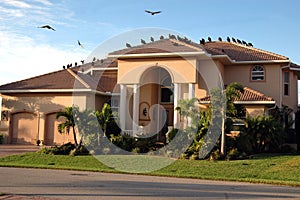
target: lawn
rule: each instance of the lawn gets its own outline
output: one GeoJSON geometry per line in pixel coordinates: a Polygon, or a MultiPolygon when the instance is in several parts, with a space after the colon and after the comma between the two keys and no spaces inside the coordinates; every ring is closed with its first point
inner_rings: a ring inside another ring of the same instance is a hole
{"type": "MultiPolygon", "coordinates": [[[[152,172],[143,172],[143,174],[162,176],[184,177],[215,180],[242,181],[257,183],[265,183],[287,185],[300,186],[300,155],[286,155],[266,154],[264,155],[254,156],[253,159],[246,160],[224,161],[190,160],[176,160],[166,167],[152,172]]],[[[25,153],[27,154],[9,156],[0,158],[0,166],[13,167],[30,167],[56,169],[65,169],[89,171],[109,172],[120,173],[117,169],[126,162],[129,161],[136,163],[137,168],[142,168],[146,166],[149,166],[155,162],[166,162],[157,157],[141,156],[121,156],[105,157],[106,160],[100,159],[105,162],[109,161],[115,163],[115,165],[109,167],[101,163],[94,156],[69,156],[51,155],[35,153],[25,153]]]]}

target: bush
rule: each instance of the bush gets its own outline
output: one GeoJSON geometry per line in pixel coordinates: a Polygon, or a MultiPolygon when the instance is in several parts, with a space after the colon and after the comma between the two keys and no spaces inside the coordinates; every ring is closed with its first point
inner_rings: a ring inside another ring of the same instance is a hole
{"type": "Polygon", "coordinates": [[[83,146],[82,146],[78,149],[76,149],[75,145],[71,143],[67,143],[60,146],[48,147],[41,148],[38,152],[44,154],[61,155],[70,155],[74,156],[79,155],[88,155],[89,153],[89,151],[83,146]]]}
{"type": "Polygon", "coordinates": [[[2,134],[0,134],[0,144],[3,144],[4,142],[4,135],[2,134]]]}

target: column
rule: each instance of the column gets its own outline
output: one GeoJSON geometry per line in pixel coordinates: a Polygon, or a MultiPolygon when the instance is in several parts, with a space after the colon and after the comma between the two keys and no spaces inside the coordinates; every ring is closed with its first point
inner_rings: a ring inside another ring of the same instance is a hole
{"type": "Polygon", "coordinates": [[[195,85],[193,83],[189,83],[189,93],[188,98],[191,99],[195,97],[195,85]]]}
{"type": "Polygon", "coordinates": [[[122,132],[125,131],[126,125],[126,102],[127,96],[126,92],[127,88],[125,84],[121,84],[120,87],[120,108],[119,115],[120,123],[120,127],[122,132]]]}
{"type": "Polygon", "coordinates": [[[133,136],[135,136],[136,135],[139,128],[139,86],[138,84],[134,84],[133,87],[133,117],[132,124],[133,136]]]}
{"type": "Polygon", "coordinates": [[[179,85],[178,83],[174,83],[174,115],[173,124],[174,128],[178,128],[178,111],[175,111],[175,108],[178,107],[179,93],[179,85]]]}

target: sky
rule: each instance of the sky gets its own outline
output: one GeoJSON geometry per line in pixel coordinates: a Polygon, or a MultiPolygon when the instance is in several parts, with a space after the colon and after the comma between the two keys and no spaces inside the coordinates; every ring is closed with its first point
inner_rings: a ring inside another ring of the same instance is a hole
{"type": "MultiPolygon", "coordinates": [[[[0,85],[59,70],[65,65],[87,59],[92,52],[100,45],[123,33],[150,28],[162,29],[177,32],[197,42],[202,38],[210,37],[215,40],[219,37],[225,38],[228,36],[247,41],[253,43],[255,47],[283,55],[289,57],[292,62],[300,64],[300,17],[299,13],[300,1],[294,0],[216,0],[134,0],[0,0],[0,85]],[[146,9],[153,11],[162,11],[161,13],[153,16],[145,12],[146,9]],[[57,31],[39,28],[43,25],[49,25],[57,31]],[[82,43],[83,48],[78,45],[77,40],[82,43]]],[[[138,40],[146,34],[141,33],[135,35],[138,40]]],[[[120,42],[120,47],[125,48],[125,41],[120,42]]],[[[153,32],[155,40],[160,37],[153,32]]],[[[144,38],[147,42],[151,38],[144,38]]]]}

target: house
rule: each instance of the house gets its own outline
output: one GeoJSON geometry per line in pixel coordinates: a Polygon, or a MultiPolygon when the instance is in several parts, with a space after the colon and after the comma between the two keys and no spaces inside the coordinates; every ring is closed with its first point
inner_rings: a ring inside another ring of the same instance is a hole
{"type": "Polygon", "coordinates": [[[298,88],[297,83],[299,76],[300,66],[293,63],[287,57],[253,47],[246,43],[215,41],[206,42],[202,40],[199,44],[186,39],[170,35],[170,37],[148,43],[119,50],[109,53],[105,59],[95,59],[90,63],[49,73],[39,76],[7,84],[0,86],[1,99],[1,117],[0,132],[6,136],[5,143],[22,144],[35,144],[37,140],[42,140],[45,145],[61,144],[72,140],[71,136],[58,134],[57,127],[58,121],[55,117],[56,112],[67,106],[78,105],[81,109],[85,108],[99,110],[105,102],[109,102],[113,110],[118,112],[120,128],[130,134],[137,134],[142,130],[144,134],[150,134],[158,131],[166,124],[170,127],[178,127],[180,122],[180,115],[174,110],[178,105],[178,100],[183,99],[199,98],[202,108],[205,108],[210,100],[209,94],[210,90],[217,87],[221,88],[233,82],[237,82],[245,87],[245,93],[234,102],[245,106],[247,115],[267,114],[270,110],[287,106],[293,110],[293,118],[298,108],[298,88]]]}

